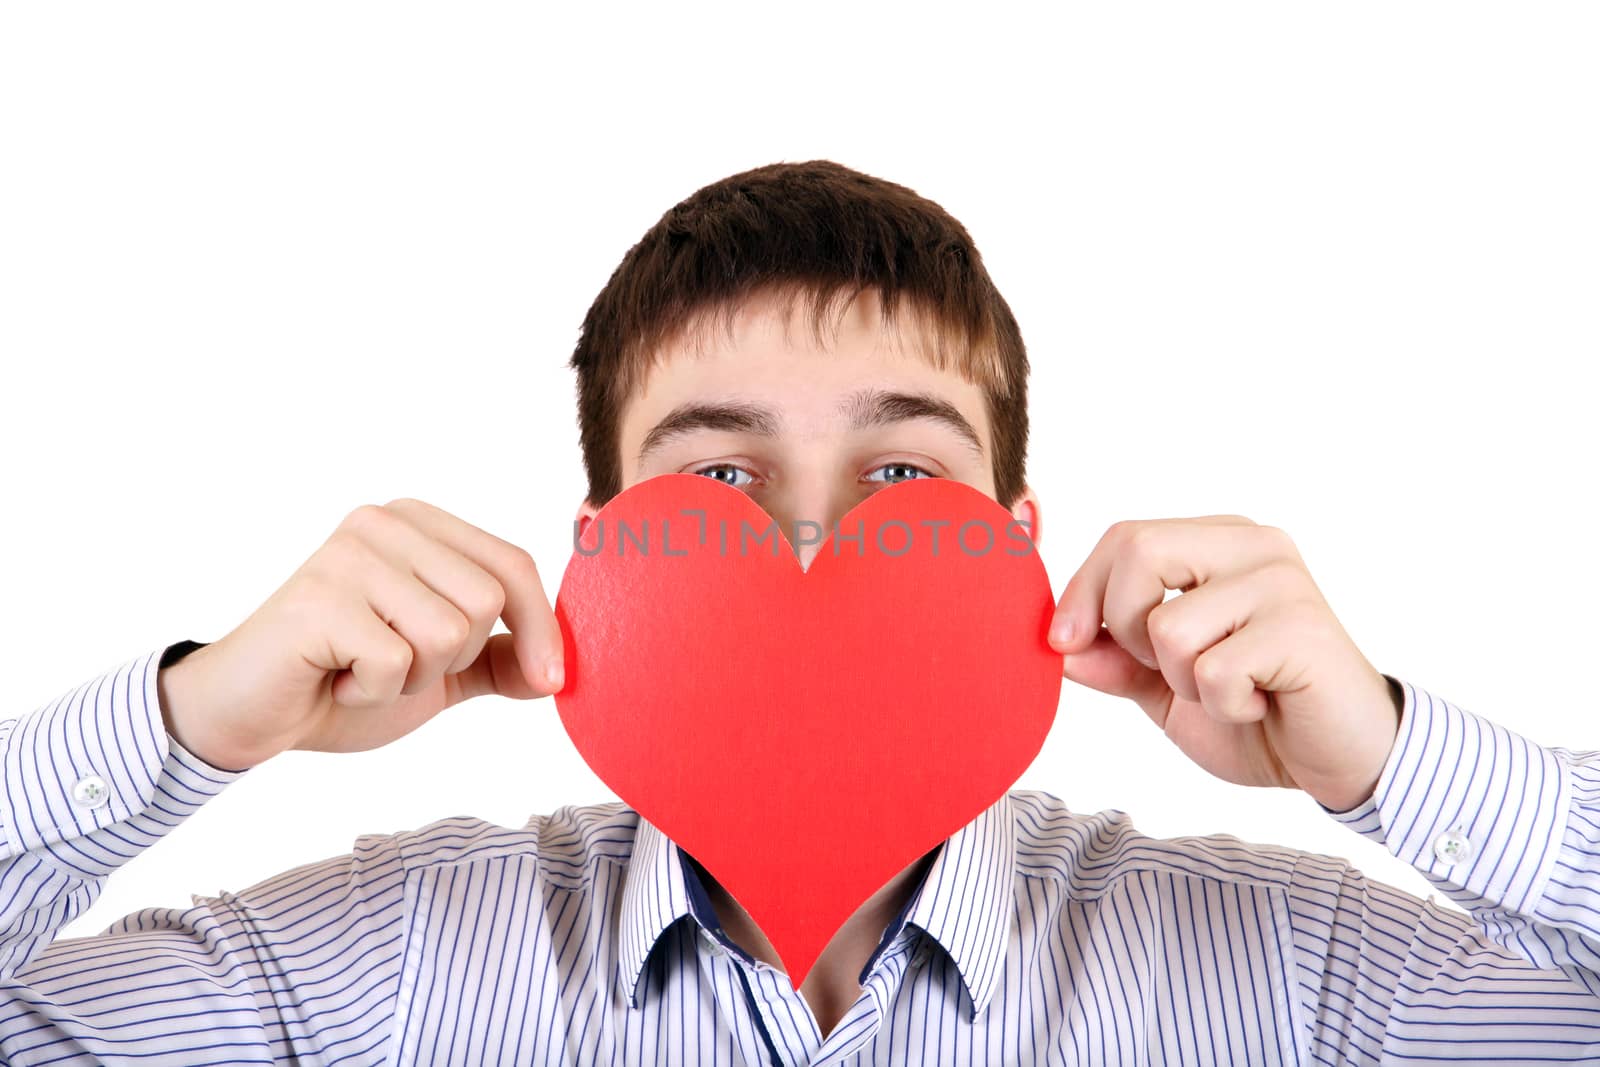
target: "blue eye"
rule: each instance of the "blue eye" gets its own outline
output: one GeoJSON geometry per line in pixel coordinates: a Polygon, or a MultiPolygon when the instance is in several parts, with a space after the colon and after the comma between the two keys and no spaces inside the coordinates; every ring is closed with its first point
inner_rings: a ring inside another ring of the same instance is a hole
{"type": "MultiPolygon", "coordinates": [[[[910,480],[937,477],[929,471],[909,463],[898,462],[884,464],[870,471],[864,480],[889,484],[910,480]]],[[[689,472],[694,474],[714,479],[735,488],[742,489],[751,486],[756,479],[750,472],[736,465],[725,463],[711,465],[689,472]]]]}
{"type": "Polygon", "coordinates": [[[694,474],[712,478],[735,488],[744,488],[753,480],[753,476],[741,468],[727,464],[718,464],[693,471],[694,474]],[[740,482],[741,477],[746,480],[740,482]]]}
{"type": "Polygon", "coordinates": [[[936,477],[928,471],[908,463],[887,463],[869,472],[866,481],[881,481],[891,483],[920,478],[936,477]],[[881,472],[891,472],[883,477],[876,477],[881,472]]]}

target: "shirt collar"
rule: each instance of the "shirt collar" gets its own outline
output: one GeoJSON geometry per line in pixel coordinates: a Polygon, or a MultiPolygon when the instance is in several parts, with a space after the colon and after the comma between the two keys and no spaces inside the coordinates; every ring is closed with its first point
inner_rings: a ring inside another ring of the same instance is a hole
{"type": "Polygon", "coordinates": [[[641,816],[638,821],[632,854],[625,873],[621,906],[619,946],[619,975],[632,1007],[637,1008],[644,968],[650,954],[663,933],[683,916],[692,914],[684,866],[678,846],[656,827],[641,816]]]}
{"type": "MultiPolygon", "coordinates": [[[[985,1007],[997,984],[1005,957],[1015,895],[1016,818],[1009,792],[949,838],[929,869],[924,883],[905,918],[905,923],[922,929],[941,946],[955,964],[968,994],[971,1019],[985,1007]]],[[[885,937],[892,938],[896,931],[891,927],[885,937]]]]}
{"type": "MultiPolygon", "coordinates": [[[[1016,845],[1015,815],[1009,792],[945,841],[912,898],[887,928],[863,975],[908,924],[924,931],[949,955],[962,979],[973,1017],[986,1005],[1000,976],[1009,930],[1009,910],[1013,904],[1016,845]]],[[[707,895],[679,847],[658,828],[640,816],[622,893],[618,973],[632,1007],[638,1008],[646,962],[664,932],[684,916],[692,916],[701,927],[713,933],[721,932],[707,895]]]]}

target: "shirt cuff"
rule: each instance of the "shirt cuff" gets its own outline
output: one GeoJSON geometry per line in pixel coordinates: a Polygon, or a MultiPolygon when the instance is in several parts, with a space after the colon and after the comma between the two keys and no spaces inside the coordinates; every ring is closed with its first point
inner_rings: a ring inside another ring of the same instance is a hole
{"type": "Polygon", "coordinates": [[[1565,833],[1573,785],[1555,752],[1408,682],[1399,679],[1405,697],[1397,738],[1371,797],[1350,811],[1338,812],[1323,806],[1325,812],[1415,867],[1448,896],[1471,907],[1496,906],[1530,915],[1544,892],[1565,833]]]}
{"type": "Polygon", "coordinates": [[[23,717],[0,723],[0,857],[41,849],[78,874],[104,876],[127,859],[126,846],[133,837],[146,846],[247,772],[216,768],[187,750],[167,733],[158,698],[157,676],[164,647],[138,657],[23,717]],[[139,816],[140,833],[123,837],[116,830],[100,836],[96,832],[139,816]]]}

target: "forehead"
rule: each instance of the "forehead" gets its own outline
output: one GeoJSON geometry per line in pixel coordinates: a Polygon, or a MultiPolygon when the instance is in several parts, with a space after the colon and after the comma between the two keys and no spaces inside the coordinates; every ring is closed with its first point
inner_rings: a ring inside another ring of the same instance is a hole
{"type": "Polygon", "coordinates": [[[909,312],[904,301],[886,324],[877,291],[868,287],[851,299],[848,294],[833,301],[820,331],[814,328],[808,298],[768,291],[755,294],[737,307],[701,316],[682,335],[661,346],[644,369],[622,415],[620,436],[625,455],[661,416],[680,404],[733,399],[765,403],[799,423],[827,418],[844,398],[868,386],[931,393],[956,405],[988,441],[988,421],[982,386],[957,369],[957,362],[940,350],[944,339],[926,316],[909,312]]]}

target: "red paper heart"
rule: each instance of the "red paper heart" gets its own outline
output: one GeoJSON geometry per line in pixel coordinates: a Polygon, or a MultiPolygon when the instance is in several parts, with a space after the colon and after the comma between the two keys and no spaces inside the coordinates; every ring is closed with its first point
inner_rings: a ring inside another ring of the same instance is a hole
{"type": "MultiPolygon", "coordinates": [[[[1063,661],[1045,642],[1054,601],[1042,561],[1008,511],[970,486],[944,479],[916,479],[879,490],[847,514],[805,572],[764,511],[744,493],[699,475],[664,475],[638,484],[609,501],[586,529],[565,572],[555,610],[565,638],[566,685],[555,699],[565,728],[589,766],[619,797],[694,856],[749,913],[773,945],[796,989],[842,921],[892,877],[998,800],[1037,755],[1055,717],[1063,661]]],[[[800,530],[813,542],[822,536],[814,525],[800,530]]]]}

